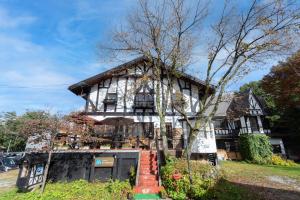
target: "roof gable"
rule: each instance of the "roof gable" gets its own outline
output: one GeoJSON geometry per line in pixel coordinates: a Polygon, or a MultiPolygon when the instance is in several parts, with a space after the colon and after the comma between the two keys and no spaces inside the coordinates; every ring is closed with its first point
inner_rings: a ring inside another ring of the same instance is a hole
{"type": "MultiPolygon", "coordinates": [[[[118,75],[123,71],[125,71],[138,65],[147,62],[147,58],[146,58],[142,56],[135,59],[115,67],[111,69],[86,79],[70,86],[69,87],[68,89],[77,95],[78,95],[83,91],[87,92],[85,91],[87,90],[95,84],[96,84],[102,80],[108,78],[118,75]]],[[[177,73],[180,78],[188,80],[192,82],[193,84],[198,85],[204,86],[205,82],[197,78],[187,74],[183,72],[177,71],[177,73]]],[[[144,69],[140,69],[142,74],[144,69]]],[[[213,90],[213,86],[211,86],[212,91],[213,90]]]]}

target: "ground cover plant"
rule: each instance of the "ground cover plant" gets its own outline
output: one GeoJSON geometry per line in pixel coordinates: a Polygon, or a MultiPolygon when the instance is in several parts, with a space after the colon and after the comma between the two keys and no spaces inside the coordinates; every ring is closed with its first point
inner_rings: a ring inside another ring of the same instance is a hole
{"type": "Polygon", "coordinates": [[[280,155],[272,155],[272,164],[274,165],[289,166],[297,166],[297,164],[292,160],[287,159],[283,159],[280,155]]]}
{"type": "Polygon", "coordinates": [[[128,195],[130,197],[132,189],[128,181],[123,182],[119,181],[112,181],[104,183],[98,182],[94,183],[90,183],[84,180],[78,180],[73,182],[65,183],[51,183],[47,184],[45,191],[42,195],[39,190],[33,191],[34,192],[22,193],[19,192],[15,189],[0,195],[0,200],[61,200],[113,200],[111,199],[118,200],[128,199],[128,195]]]}

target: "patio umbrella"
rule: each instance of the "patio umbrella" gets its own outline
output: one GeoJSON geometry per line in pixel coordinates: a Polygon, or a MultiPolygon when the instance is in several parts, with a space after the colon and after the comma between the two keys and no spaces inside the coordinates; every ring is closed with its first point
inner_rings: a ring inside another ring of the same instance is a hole
{"type": "Polygon", "coordinates": [[[126,125],[133,124],[134,122],[134,120],[130,118],[118,117],[111,117],[107,118],[103,120],[96,122],[96,125],[113,125],[117,126],[122,125],[126,125]]]}

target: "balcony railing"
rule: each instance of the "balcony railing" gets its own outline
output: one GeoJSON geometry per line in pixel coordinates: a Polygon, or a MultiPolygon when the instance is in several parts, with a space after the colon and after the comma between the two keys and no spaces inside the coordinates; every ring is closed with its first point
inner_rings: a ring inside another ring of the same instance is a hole
{"type": "MultiPolygon", "coordinates": [[[[260,133],[260,131],[255,129],[251,127],[249,127],[249,129],[245,127],[238,129],[219,128],[217,128],[213,131],[215,131],[215,135],[218,136],[237,136],[241,134],[252,133],[260,133]]],[[[263,133],[265,134],[269,134],[271,133],[270,129],[263,129],[263,133]]]]}
{"type": "Polygon", "coordinates": [[[104,101],[102,101],[106,104],[116,104],[117,102],[117,100],[115,99],[104,99],[104,101]]]}
{"type": "Polygon", "coordinates": [[[140,108],[145,109],[143,108],[153,109],[154,107],[154,101],[134,101],[134,106],[132,107],[136,108],[140,108]]]}
{"type": "Polygon", "coordinates": [[[239,130],[231,129],[215,129],[215,135],[218,136],[238,136],[239,134],[239,130]]]}

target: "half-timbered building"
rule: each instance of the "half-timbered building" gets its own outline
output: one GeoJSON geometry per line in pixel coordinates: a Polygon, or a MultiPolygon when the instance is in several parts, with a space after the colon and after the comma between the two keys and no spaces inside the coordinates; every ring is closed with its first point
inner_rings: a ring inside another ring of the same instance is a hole
{"type": "MultiPolygon", "coordinates": [[[[143,56],[134,60],[111,69],[70,86],[69,90],[84,99],[86,103],[85,107],[85,111],[88,116],[96,121],[98,125],[102,125],[100,134],[107,135],[115,135],[113,139],[120,144],[129,138],[139,138],[139,147],[150,149],[155,148],[155,144],[156,138],[161,144],[160,129],[160,120],[157,109],[156,100],[157,95],[160,96],[161,104],[164,104],[166,111],[165,117],[168,145],[170,152],[180,154],[184,146],[189,131],[182,117],[174,108],[174,102],[171,101],[171,95],[175,96],[179,94],[184,100],[185,113],[192,117],[198,111],[199,103],[205,89],[203,81],[179,71],[172,77],[173,81],[167,81],[165,72],[166,68],[161,67],[161,77],[159,83],[155,77],[154,69],[143,56]],[[160,84],[161,88],[160,92],[156,92],[156,84],[160,84]],[[174,85],[170,88],[170,82],[174,85]],[[114,125],[113,129],[111,125],[114,125]]],[[[212,124],[207,124],[207,126],[200,130],[199,135],[192,148],[193,153],[200,154],[205,157],[209,154],[216,154],[216,148],[215,139],[212,124]]],[[[133,144],[132,147],[138,147],[133,144]]],[[[123,145],[117,145],[118,148],[123,145]]]]}
{"type": "MultiPolygon", "coordinates": [[[[226,94],[222,102],[220,102],[219,106],[213,121],[219,158],[224,159],[228,158],[231,159],[240,159],[239,151],[238,146],[238,137],[242,134],[265,134],[271,136],[271,132],[268,120],[266,117],[267,113],[265,109],[264,101],[259,97],[254,94],[252,90],[247,91],[242,93],[236,94],[226,94]]],[[[271,137],[270,141],[273,147],[274,153],[279,153],[285,156],[285,151],[283,143],[281,138],[271,137]]]]}

